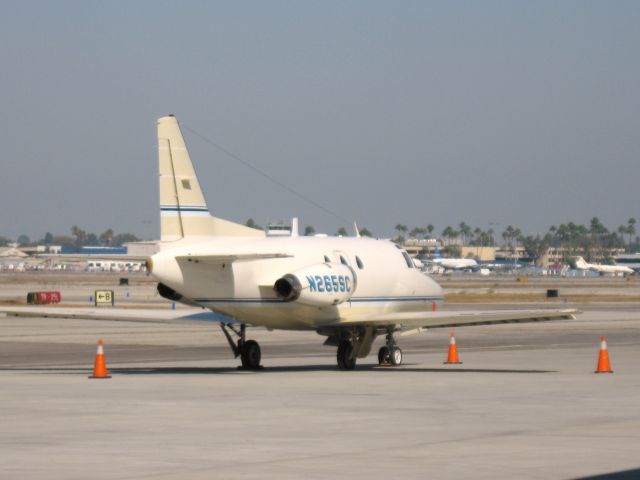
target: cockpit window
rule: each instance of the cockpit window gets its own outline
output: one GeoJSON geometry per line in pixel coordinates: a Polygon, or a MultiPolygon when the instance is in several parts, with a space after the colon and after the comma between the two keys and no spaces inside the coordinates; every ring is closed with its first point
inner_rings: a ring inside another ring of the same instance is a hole
{"type": "Polygon", "coordinates": [[[411,258],[407,252],[406,251],[402,251],[402,254],[406,263],[408,268],[413,268],[415,267],[413,262],[411,258]]]}
{"type": "Polygon", "coordinates": [[[328,256],[326,255],[324,255],[324,262],[326,263],[330,263],[330,260],[328,256]]]}
{"type": "Polygon", "coordinates": [[[346,265],[348,265],[348,263],[345,258],[341,255],[339,256],[341,264],[346,265]]]}
{"type": "Polygon", "coordinates": [[[364,267],[364,265],[361,259],[357,256],[354,258],[356,259],[356,263],[359,269],[363,269],[364,267]]]}

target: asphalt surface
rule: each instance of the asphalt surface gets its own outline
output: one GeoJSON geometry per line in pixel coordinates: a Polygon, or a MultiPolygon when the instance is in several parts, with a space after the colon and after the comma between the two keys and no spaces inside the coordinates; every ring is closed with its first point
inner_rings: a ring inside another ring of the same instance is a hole
{"type": "Polygon", "coordinates": [[[285,478],[492,478],[636,478],[640,476],[640,309],[635,305],[588,306],[576,321],[461,328],[455,332],[463,366],[444,366],[449,331],[437,330],[399,339],[406,361],[400,368],[378,368],[373,355],[359,362],[356,371],[344,372],[335,369],[335,348],[322,346],[323,338],[314,333],[250,330],[250,336],[262,344],[264,369],[256,372],[241,371],[216,325],[192,322],[180,324],[0,317],[0,445],[0,478],[134,479],[285,478]],[[106,380],[88,380],[99,338],[105,341],[107,363],[113,378],[106,380]],[[614,374],[594,374],[601,334],[607,336],[614,374]]]}

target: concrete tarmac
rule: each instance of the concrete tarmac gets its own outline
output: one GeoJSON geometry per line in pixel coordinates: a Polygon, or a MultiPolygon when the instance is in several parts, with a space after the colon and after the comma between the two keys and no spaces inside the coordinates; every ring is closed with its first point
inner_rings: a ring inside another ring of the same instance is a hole
{"type": "Polygon", "coordinates": [[[0,317],[0,478],[15,479],[53,478],[87,479],[383,478],[571,479],[627,471],[627,478],[640,478],[640,432],[640,309],[631,305],[585,311],[576,321],[460,328],[456,332],[462,366],[444,366],[449,331],[437,330],[399,339],[406,361],[401,368],[378,368],[374,356],[359,361],[356,371],[337,371],[334,348],[322,346],[323,337],[310,333],[251,330],[251,336],[262,344],[264,369],[257,372],[240,371],[216,325],[199,323],[172,324],[0,317]],[[88,380],[98,338],[103,338],[112,380],[88,380]],[[615,374],[594,374],[601,334],[607,336],[615,374]]]}

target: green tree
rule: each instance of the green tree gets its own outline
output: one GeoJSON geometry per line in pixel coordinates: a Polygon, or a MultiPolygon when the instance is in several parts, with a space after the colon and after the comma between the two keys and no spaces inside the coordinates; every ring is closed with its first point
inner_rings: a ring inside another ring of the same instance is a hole
{"type": "Polygon", "coordinates": [[[405,235],[408,229],[406,225],[398,223],[395,227],[396,228],[394,229],[398,231],[398,235],[392,240],[395,242],[402,245],[405,241],[405,235]]]}
{"type": "Polygon", "coordinates": [[[253,219],[254,218],[249,218],[245,223],[246,226],[250,228],[253,228],[258,230],[262,230],[262,227],[256,223],[253,219]]]}
{"type": "Polygon", "coordinates": [[[425,235],[426,233],[426,229],[421,227],[416,227],[411,230],[409,234],[410,238],[419,238],[425,235]]]}
{"type": "Polygon", "coordinates": [[[344,227],[340,227],[337,232],[336,235],[339,236],[348,236],[348,234],[345,228],[344,227]]]}
{"type": "Polygon", "coordinates": [[[459,230],[462,237],[462,241],[463,245],[466,245],[468,237],[472,234],[472,232],[471,227],[464,222],[459,223],[459,230]]]}
{"type": "Polygon", "coordinates": [[[140,241],[140,239],[133,234],[129,233],[122,233],[114,236],[113,243],[114,245],[119,246],[120,246],[125,243],[136,242],[140,241]]]}
{"type": "Polygon", "coordinates": [[[29,236],[25,234],[20,234],[17,239],[17,243],[21,246],[26,246],[30,244],[30,240],[29,236]]]}
{"type": "Polygon", "coordinates": [[[43,244],[49,245],[53,243],[53,241],[54,237],[52,233],[48,232],[46,232],[44,237],[42,241],[43,244]]]}
{"type": "Polygon", "coordinates": [[[3,236],[0,236],[0,246],[5,247],[10,243],[12,243],[11,239],[8,238],[3,236]]]}
{"type": "Polygon", "coordinates": [[[449,240],[449,243],[454,239],[458,237],[459,233],[452,228],[451,226],[448,226],[443,230],[442,235],[443,237],[449,240]]]}
{"type": "Polygon", "coordinates": [[[110,228],[100,234],[99,239],[100,243],[104,245],[110,245],[113,243],[114,231],[110,228]]]}
{"type": "Polygon", "coordinates": [[[540,235],[532,236],[521,236],[519,239],[528,256],[534,261],[536,265],[539,265],[542,257],[547,253],[549,248],[551,245],[552,237],[549,233],[542,237],[540,235]]]}
{"type": "Polygon", "coordinates": [[[87,235],[85,230],[80,229],[77,225],[73,225],[71,228],[71,234],[75,237],[74,246],[79,247],[85,244],[86,244],[87,239],[87,235]]]}
{"type": "Polygon", "coordinates": [[[515,251],[515,247],[517,246],[517,241],[522,234],[519,228],[515,228],[511,225],[508,225],[505,230],[502,234],[502,238],[507,246],[512,252],[515,251]]]}
{"type": "Polygon", "coordinates": [[[372,233],[366,228],[364,228],[360,230],[360,235],[363,237],[373,237],[372,233]]]}
{"type": "Polygon", "coordinates": [[[427,233],[429,236],[430,238],[433,232],[435,228],[434,225],[430,224],[429,223],[426,227],[427,233]]]}
{"type": "Polygon", "coordinates": [[[404,235],[408,230],[408,228],[406,225],[398,223],[395,227],[395,231],[396,229],[400,235],[404,235]]]}
{"type": "Polygon", "coordinates": [[[627,223],[627,227],[626,232],[629,235],[628,240],[628,251],[631,251],[631,247],[632,239],[636,232],[635,226],[636,224],[636,219],[634,218],[630,218],[627,223]]]}
{"type": "Polygon", "coordinates": [[[307,225],[305,228],[304,233],[305,236],[313,236],[316,232],[316,231],[315,227],[311,225],[307,225]]]}

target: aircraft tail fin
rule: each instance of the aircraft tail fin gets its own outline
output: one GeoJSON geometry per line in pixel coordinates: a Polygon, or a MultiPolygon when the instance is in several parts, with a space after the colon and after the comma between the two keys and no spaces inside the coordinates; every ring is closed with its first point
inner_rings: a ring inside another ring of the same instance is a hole
{"type": "Polygon", "coordinates": [[[578,256],[580,257],[576,257],[575,262],[576,268],[581,270],[585,270],[589,269],[589,266],[582,256],[578,256]]]}
{"type": "Polygon", "coordinates": [[[263,231],[211,216],[186,147],[177,119],[172,114],[159,119],[157,123],[158,148],[159,152],[159,172],[161,227],[161,241],[175,241],[189,237],[252,236],[266,236],[263,231]]]}

